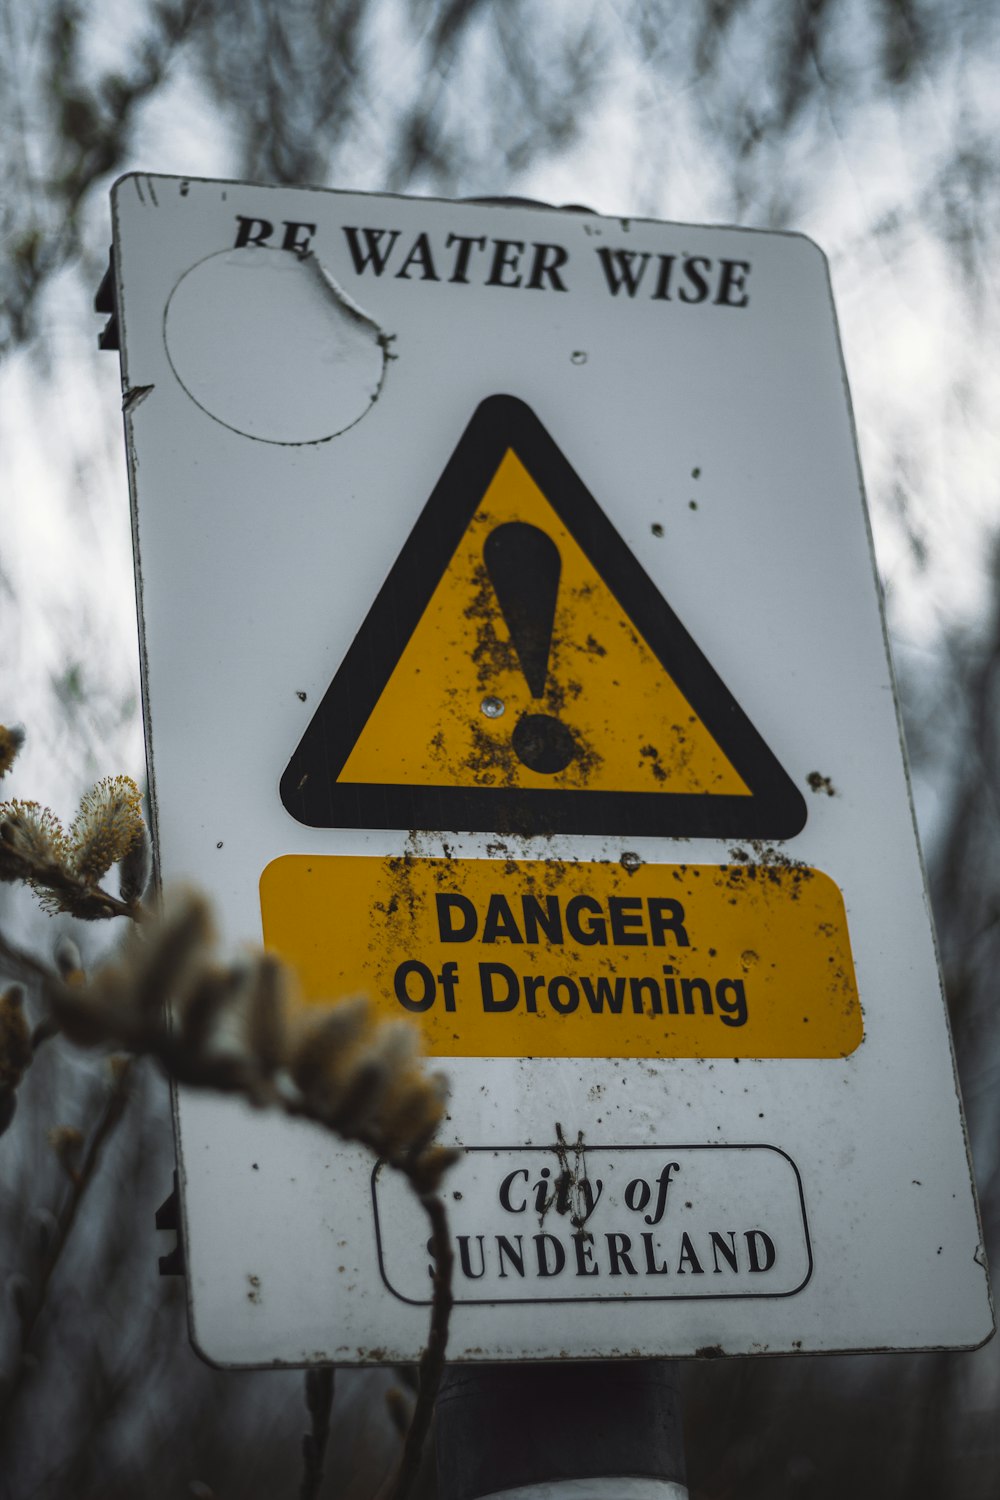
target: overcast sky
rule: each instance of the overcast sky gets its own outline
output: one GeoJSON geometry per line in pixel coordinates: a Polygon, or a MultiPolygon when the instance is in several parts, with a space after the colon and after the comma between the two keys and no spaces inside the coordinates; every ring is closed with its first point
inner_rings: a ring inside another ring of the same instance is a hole
{"type": "MultiPolygon", "coordinates": [[[[998,520],[998,437],[991,416],[1000,395],[1000,375],[993,354],[1000,326],[983,244],[965,248],[986,273],[979,303],[970,300],[948,246],[920,225],[939,167],[959,134],[996,136],[1000,113],[993,69],[986,56],[917,86],[902,111],[884,104],[814,118],[794,138],[773,168],[806,185],[793,223],[826,250],[830,264],[873,521],[878,566],[887,591],[891,629],[898,651],[929,660],[945,626],[980,620],[989,598],[988,541],[998,520]]],[[[58,278],[45,298],[40,361],[19,354],[0,368],[0,483],[4,497],[2,571],[16,598],[3,594],[9,652],[7,716],[27,722],[34,745],[12,790],[69,800],[83,779],[119,769],[142,772],[137,660],[126,475],[116,355],[95,351],[97,319],[88,308],[94,287],[74,269],[58,278]],[[64,702],[80,697],[69,731],[50,689],[59,680],[64,702]]],[[[698,89],[666,92],[652,69],[625,46],[609,55],[602,102],[585,120],[573,147],[506,182],[482,182],[475,191],[523,194],[556,203],[583,202],[600,212],[724,223],[731,182],[698,89]]],[[[236,152],[228,131],[196,81],[182,67],[147,108],[129,168],[197,176],[235,176],[236,152]]],[[[357,175],[344,188],[379,189],[377,119],[353,153],[357,175]]],[[[127,18],[113,16],[92,32],[91,44],[105,62],[127,39],[127,18]]],[[[94,251],[110,240],[109,208],[103,195],[88,209],[94,251]]],[[[383,48],[384,88],[406,77],[407,55],[383,48]]],[[[719,67],[740,70],[738,36],[724,53],[719,67]]],[[[765,204],[750,202],[742,222],[761,225],[765,204]]]]}

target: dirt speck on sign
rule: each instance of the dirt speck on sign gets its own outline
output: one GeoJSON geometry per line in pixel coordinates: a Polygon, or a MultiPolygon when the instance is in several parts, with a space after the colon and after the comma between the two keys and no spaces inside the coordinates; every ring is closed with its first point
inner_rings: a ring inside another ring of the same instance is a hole
{"type": "Polygon", "coordinates": [[[831,797],[837,795],[836,790],[830,778],[817,771],[811,771],[806,778],[807,783],[814,792],[823,793],[831,797]]]}

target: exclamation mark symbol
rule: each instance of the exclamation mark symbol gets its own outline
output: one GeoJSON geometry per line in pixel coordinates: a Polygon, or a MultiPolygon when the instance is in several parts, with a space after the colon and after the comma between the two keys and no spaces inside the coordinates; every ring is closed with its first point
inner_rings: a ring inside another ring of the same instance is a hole
{"type": "MultiPolygon", "coordinates": [[[[486,538],[483,554],[485,565],[518,658],[519,665],[534,699],[544,697],[562,561],[556,544],[541,529],[524,522],[508,522],[494,529],[486,538]]],[[[511,744],[521,763],[537,773],[554,774],[565,769],[578,753],[571,730],[557,718],[545,713],[524,713],[513,730],[511,744]]]]}

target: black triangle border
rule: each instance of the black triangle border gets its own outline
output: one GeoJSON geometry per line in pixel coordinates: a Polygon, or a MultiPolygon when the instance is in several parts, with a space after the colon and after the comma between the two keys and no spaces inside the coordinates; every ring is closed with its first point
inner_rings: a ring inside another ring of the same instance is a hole
{"type": "Polygon", "coordinates": [[[570,833],[634,836],[789,839],[801,831],[808,817],[805,799],[531,409],[517,397],[496,394],[484,400],[476,410],[280,779],[280,799],[291,816],[306,826],[484,832],[527,836],[570,833]],[[434,786],[419,784],[349,784],[336,781],[509,447],[513,449],[651,650],[671,676],[749,788],[752,795],[434,786]]]}

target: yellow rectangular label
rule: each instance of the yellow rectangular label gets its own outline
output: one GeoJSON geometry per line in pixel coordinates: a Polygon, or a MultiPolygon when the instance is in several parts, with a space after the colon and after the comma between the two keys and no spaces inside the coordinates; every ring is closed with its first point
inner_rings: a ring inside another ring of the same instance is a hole
{"type": "Polygon", "coordinates": [[[327,1001],[366,992],[385,1016],[408,1016],[420,1024],[428,1053],[437,1056],[826,1058],[847,1056],[861,1043],[863,1027],[843,901],[837,885],[821,872],[800,865],[642,865],[632,871],[610,863],[290,855],[269,863],[260,880],[264,942],[296,968],[307,999],[327,1001]]]}

